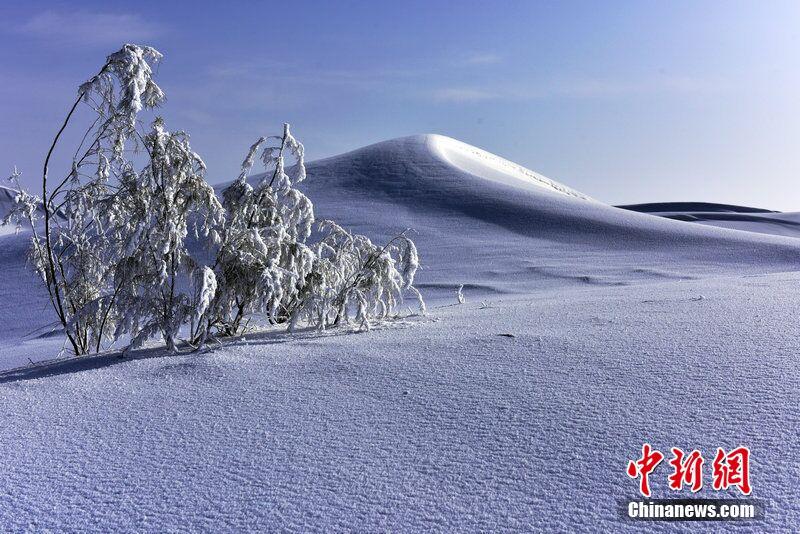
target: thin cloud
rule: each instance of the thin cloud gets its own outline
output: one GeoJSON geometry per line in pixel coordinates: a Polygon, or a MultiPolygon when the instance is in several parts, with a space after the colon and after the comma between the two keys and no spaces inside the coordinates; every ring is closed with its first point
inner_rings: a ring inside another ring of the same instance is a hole
{"type": "Polygon", "coordinates": [[[500,86],[493,85],[466,87],[453,87],[437,89],[424,93],[427,98],[436,102],[460,104],[492,100],[505,101],[528,101],[552,98],[595,99],[628,97],[629,96],[669,94],[702,95],[716,94],[730,90],[731,84],[721,80],[703,80],[676,77],[635,80],[613,80],[595,79],[573,80],[556,80],[542,81],[524,85],[507,83],[500,86]]]}
{"type": "Polygon", "coordinates": [[[597,98],[607,98],[640,95],[675,94],[712,94],[730,89],[730,84],[722,80],[700,79],[685,77],[660,77],[624,80],[612,79],[591,79],[561,80],[549,82],[531,90],[519,89],[509,91],[509,96],[525,99],[549,97],[597,98]]]}
{"type": "Polygon", "coordinates": [[[339,86],[348,86],[370,88],[380,84],[389,84],[404,80],[412,80],[434,70],[394,69],[381,68],[373,69],[315,69],[303,67],[289,62],[254,62],[252,63],[234,63],[211,65],[206,70],[207,76],[213,80],[235,79],[252,83],[267,83],[284,82],[306,84],[316,87],[320,85],[339,86]]]}
{"type": "Polygon", "coordinates": [[[447,88],[436,90],[432,92],[432,97],[436,102],[453,103],[467,103],[484,101],[498,98],[499,95],[486,91],[476,89],[462,88],[447,88]]]}
{"type": "Polygon", "coordinates": [[[476,53],[464,59],[463,62],[464,65],[483,65],[496,64],[501,62],[502,60],[501,56],[493,53],[476,53]]]}
{"type": "Polygon", "coordinates": [[[201,109],[196,109],[190,108],[179,111],[179,115],[187,120],[199,125],[206,126],[212,125],[216,122],[213,115],[201,109]]]}
{"type": "Polygon", "coordinates": [[[64,44],[82,45],[86,46],[117,45],[127,42],[145,41],[161,34],[163,29],[160,25],[150,22],[135,14],[112,13],[62,12],[48,10],[34,16],[16,29],[17,33],[48,41],[64,44]]]}

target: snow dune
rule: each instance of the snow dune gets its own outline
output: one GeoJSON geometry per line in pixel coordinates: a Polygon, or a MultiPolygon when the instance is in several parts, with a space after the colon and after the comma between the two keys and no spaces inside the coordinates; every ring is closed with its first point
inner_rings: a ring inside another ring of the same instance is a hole
{"type": "Polygon", "coordinates": [[[706,272],[761,272],[793,269],[800,249],[796,240],[778,236],[766,236],[676,221],[608,206],[542,177],[538,180],[527,179],[539,175],[460,142],[437,135],[420,135],[378,143],[349,153],[309,164],[305,191],[313,198],[319,218],[332,218],[380,241],[409,226],[419,231],[416,237],[426,269],[420,274],[419,283],[432,289],[466,283],[492,293],[520,290],[554,283],[629,283],[649,278],[694,276],[706,272]]]}
{"type": "Polygon", "coordinates": [[[623,206],[619,207],[626,209],[673,219],[752,232],[795,237],[800,237],[800,212],[784,213],[755,208],[708,203],[657,203],[623,206]]]}
{"type": "MultiPolygon", "coordinates": [[[[159,349],[147,349],[124,361],[111,355],[0,372],[0,468],[3,472],[0,530],[175,531],[179,530],[416,531],[671,531],[686,528],[681,523],[640,524],[621,519],[619,502],[638,495],[623,469],[647,440],[660,450],[750,446],[753,495],[768,505],[765,523],[734,525],[744,531],[799,530],[800,521],[796,484],[800,412],[796,291],[800,261],[800,240],[691,223],[612,207],[482,150],[442,136],[422,135],[383,142],[309,164],[304,190],[314,202],[318,218],[331,218],[378,241],[413,227],[423,264],[417,279],[430,304],[430,315],[393,322],[367,333],[264,333],[228,342],[225,347],[204,355],[168,356],[159,349]],[[456,287],[465,285],[466,304],[454,306],[456,287]]],[[[0,369],[53,357],[60,347],[60,338],[47,335],[51,314],[44,294],[24,265],[25,236],[0,235],[0,369]]],[[[652,482],[656,498],[671,496],[661,470],[652,482]]],[[[695,524],[698,530],[718,530],[728,523],[695,524]]]]}

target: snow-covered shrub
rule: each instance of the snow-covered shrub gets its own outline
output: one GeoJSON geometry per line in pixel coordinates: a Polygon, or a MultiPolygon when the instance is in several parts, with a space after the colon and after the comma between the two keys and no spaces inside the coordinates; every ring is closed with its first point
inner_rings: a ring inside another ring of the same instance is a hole
{"type": "Polygon", "coordinates": [[[246,318],[254,312],[264,312],[272,323],[284,322],[314,261],[313,251],[304,243],[310,234],[314,218],[313,207],[309,199],[293,186],[305,178],[303,147],[291,134],[287,123],[282,135],[262,138],[252,145],[243,163],[239,177],[222,194],[226,220],[214,266],[218,281],[218,292],[212,309],[210,323],[225,335],[233,335],[240,331],[246,318]],[[254,188],[246,181],[258,153],[268,171],[254,188]],[[293,160],[290,167],[286,167],[287,156],[293,160]]]}
{"type": "Polygon", "coordinates": [[[291,134],[287,123],[283,135],[260,139],[252,145],[243,163],[239,178],[222,192],[226,218],[222,241],[215,264],[218,283],[214,320],[208,321],[222,334],[231,335],[241,331],[244,319],[254,312],[264,312],[272,324],[289,322],[292,329],[302,322],[320,329],[349,322],[353,311],[359,327],[368,329],[370,322],[384,319],[394,313],[406,292],[417,298],[424,313],[424,302],[412,282],[418,266],[418,255],[413,242],[403,233],[383,247],[373,245],[367,237],[351,234],[332,221],[324,221],[318,226],[321,236],[316,243],[310,242],[314,214],[312,202],[294,186],[305,178],[303,147],[291,134]],[[267,172],[256,186],[252,187],[246,180],[259,150],[267,172]],[[292,166],[286,167],[286,156],[292,157],[292,166]]]}
{"type": "Polygon", "coordinates": [[[425,305],[420,293],[413,285],[414,277],[419,265],[417,250],[412,240],[402,233],[383,246],[374,245],[366,236],[352,234],[334,222],[325,219],[318,227],[324,236],[315,246],[315,259],[311,271],[307,276],[291,312],[291,329],[302,321],[322,329],[345,322],[349,323],[353,319],[358,327],[369,330],[371,322],[382,320],[395,313],[397,307],[402,301],[405,292],[411,293],[418,301],[421,313],[425,313],[425,305]]]}
{"type": "Polygon", "coordinates": [[[77,97],[51,144],[44,161],[41,199],[21,192],[11,216],[29,223],[32,233],[31,261],[44,282],[54,309],[74,353],[81,354],[100,349],[102,341],[111,338],[115,320],[113,278],[111,274],[116,257],[117,244],[109,238],[108,232],[113,223],[109,219],[117,188],[115,178],[126,172],[130,165],[126,158],[126,144],[135,133],[136,116],[139,111],[155,107],[163,101],[165,95],[153,80],[150,62],[158,61],[162,55],[152,48],[128,44],[110,56],[97,74],[80,86],[77,97]],[[85,103],[95,115],[74,154],[69,170],[52,182],[49,163],[63,133],[81,102],[85,103]]]}
{"type": "Polygon", "coordinates": [[[199,156],[191,150],[187,133],[166,131],[162,119],[156,119],[150,132],[142,141],[150,157],[147,166],[139,173],[130,169],[120,177],[120,187],[113,205],[115,225],[111,233],[122,249],[114,271],[114,285],[118,288],[116,299],[121,315],[115,336],[126,334],[132,336],[131,347],[136,347],[149,338],[160,333],[169,349],[176,350],[176,341],[182,326],[190,322],[195,331],[205,331],[202,321],[216,291],[217,283],[213,270],[201,265],[191,256],[187,247],[187,238],[191,232],[196,239],[212,245],[220,240],[216,230],[223,223],[223,211],[213,189],[205,180],[205,165],[199,156]]]}

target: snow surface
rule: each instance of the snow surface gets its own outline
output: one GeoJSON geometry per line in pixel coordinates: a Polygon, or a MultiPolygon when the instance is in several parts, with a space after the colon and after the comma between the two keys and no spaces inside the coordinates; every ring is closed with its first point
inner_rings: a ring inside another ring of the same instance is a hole
{"type": "MultiPolygon", "coordinates": [[[[26,362],[53,358],[62,342],[46,328],[52,317],[42,290],[24,265],[24,236],[0,235],[0,322],[0,367],[13,368],[0,374],[0,529],[5,530],[356,530],[669,531],[686,529],[687,523],[632,523],[621,516],[620,503],[638,491],[624,469],[646,440],[661,450],[750,446],[753,495],[768,505],[764,523],[692,523],[693,530],[797,531],[800,526],[800,504],[795,483],[800,473],[796,436],[800,427],[797,326],[800,240],[695,224],[611,207],[515,174],[489,155],[439,136],[415,136],[381,143],[310,164],[305,188],[320,218],[330,218],[380,241],[413,226],[422,264],[417,280],[429,302],[429,317],[408,317],[367,333],[255,333],[204,355],[170,356],[154,347],[123,360],[111,355],[25,367],[26,362]],[[463,283],[466,304],[456,305],[456,290],[463,283]]],[[[673,496],[665,489],[666,470],[653,477],[654,497],[673,496]]]]}

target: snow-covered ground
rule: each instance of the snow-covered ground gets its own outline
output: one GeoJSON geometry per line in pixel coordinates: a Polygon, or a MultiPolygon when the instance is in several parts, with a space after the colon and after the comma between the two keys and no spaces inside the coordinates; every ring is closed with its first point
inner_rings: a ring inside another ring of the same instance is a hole
{"type": "MultiPolygon", "coordinates": [[[[382,143],[308,165],[307,191],[320,218],[332,218],[379,241],[412,226],[424,266],[417,279],[429,302],[430,315],[399,320],[367,333],[337,331],[291,335],[279,331],[250,335],[204,355],[172,356],[151,348],[122,361],[113,355],[24,367],[29,362],[53,358],[60,345],[59,336],[45,335],[51,315],[41,290],[24,266],[24,236],[0,235],[1,368],[23,367],[0,374],[0,524],[7,530],[288,530],[554,530],[559,531],[674,530],[687,524],[633,523],[623,518],[619,503],[638,494],[624,469],[646,440],[661,450],[750,446],[753,495],[767,504],[767,520],[760,523],[711,523],[699,526],[713,529],[794,530],[800,527],[800,507],[794,482],[800,473],[795,437],[800,429],[797,328],[800,240],[680,221],[611,207],[510,162],[442,136],[416,136],[382,143]],[[458,285],[465,284],[466,304],[454,305],[458,285]]],[[[652,479],[655,497],[671,496],[661,470],[652,479]]]]}

